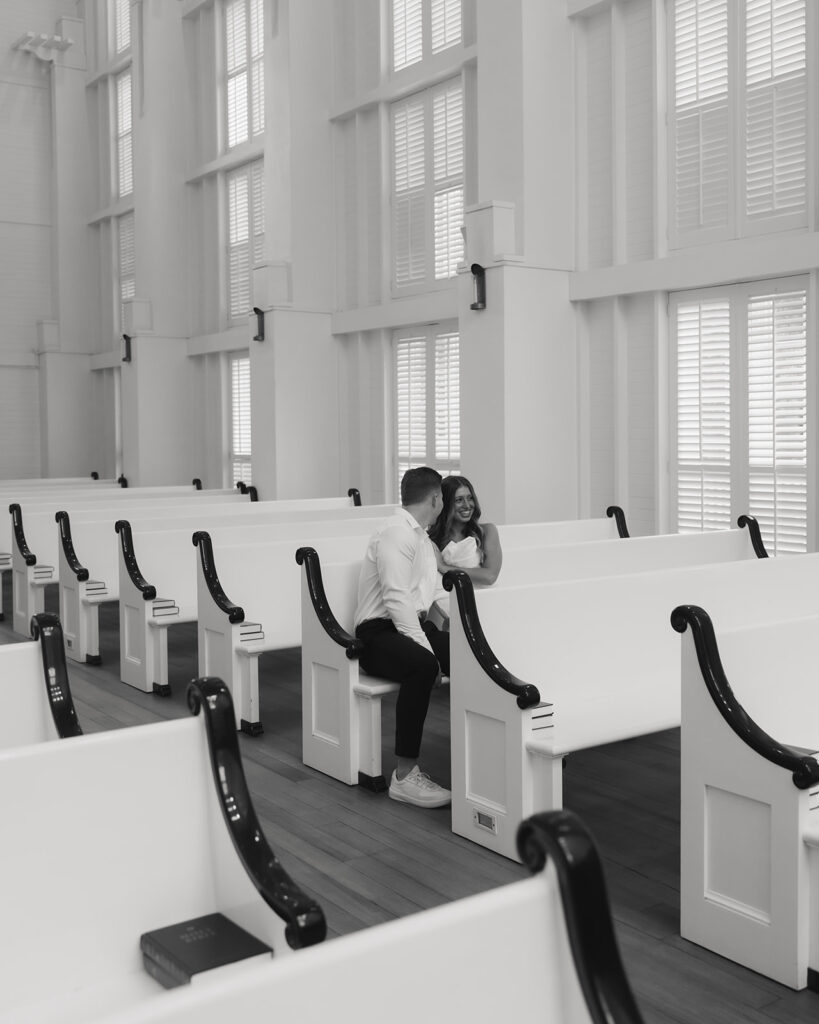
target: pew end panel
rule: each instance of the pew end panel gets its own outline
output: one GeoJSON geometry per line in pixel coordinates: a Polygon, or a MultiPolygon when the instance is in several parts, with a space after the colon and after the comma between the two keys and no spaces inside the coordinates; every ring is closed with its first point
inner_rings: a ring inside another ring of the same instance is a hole
{"type": "MultiPolygon", "coordinates": [[[[809,967],[818,968],[819,946],[811,944],[811,906],[815,899],[811,878],[814,853],[806,836],[819,833],[819,766],[812,754],[819,746],[816,697],[802,701],[801,715],[816,736],[809,748],[794,747],[775,738],[746,712],[744,700],[760,709],[790,702],[788,676],[799,673],[798,631],[816,653],[819,620],[814,619],[720,631],[719,647],[710,617],[699,607],[676,608],[671,619],[675,629],[682,632],[681,834],[681,936],[796,990],[806,987],[809,967]],[[770,675],[771,662],[779,662],[779,673],[770,675]],[[728,679],[736,680],[736,693],[728,679]]],[[[815,657],[803,669],[811,684],[802,688],[803,698],[814,685],[815,657]]],[[[767,716],[778,730],[788,725],[780,707],[767,716]]],[[[787,737],[799,731],[799,702],[792,702],[790,711],[797,716],[787,737]]]]}
{"type": "Polygon", "coordinates": [[[642,1024],[642,1017],[624,971],[612,923],[604,876],[593,840],[577,818],[566,811],[532,818],[520,827],[522,855],[533,877],[356,932],[272,964],[261,964],[208,988],[177,990],[153,1007],[153,1018],[142,1008],[108,1020],[110,1024],[219,1024],[228,1014],[232,1019],[257,1018],[260,1006],[275,1008],[276,1019],[291,1024],[325,1024],[329,1020],[371,1019],[374,1007],[389,1006],[390,1024],[410,1024],[429,1016],[433,1004],[435,1019],[469,1020],[471,1024],[495,1024],[509,1016],[510,1004],[522,1018],[557,1024],[642,1024]],[[406,985],[403,965],[421,955],[425,958],[424,984],[406,985]],[[362,1012],[362,992],[366,992],[366,1010],[362,1012]]]}
{"type": "Polygon", "coordinates": [[[91,580],[89,572],[78,560],[73,543],[69,513],[62,510],[56,513],[60,542],[58,548],[59,610],[64,633],[67,657],[77,662],[94,665],[101,665],[99,649],[99,603],[109,600],[108,588],[104,580],[91,580]]]}
{"type": "Polygon", "coordinates": [[[12,627],[15,632],[24,637],[30,637],[29,627],[33,617],[44,611],[45,594],[44,587],[56,578],[55,566],[38,563],[36,554],[29,549],[24,530],[21,506],[17,503],[11,503],[9,507],[13,540],[11,545],[12,567],[12,627]]]}
{"type": "Polygon", "coordinates": [[[450,710],[452,786],[452,831],[510,859],[519,859],[515,839],[519,823],[536,811],[560,809],[562,802],[562,755],[554,751],[555,705],[541,699],[538,688],[510,674],[498,660],[487,641],[478,618],[474,590],[467,574],[453,571],[444,575],[444,587],[453,591],[450,624],[450,651],[452,670],[450,682],[450,710]]]}
{"type": "Polygon", "coordinates": [[[139,938],[144,932],[219,910],[275,950],[277,959],[295,948],[323,940],[325,929],[322,912],[285,874],[260,831],[247,790],[235,742],[232,708],[223,709],[227,692],[209,680],[197,680],[198,699],[206,711],[203,716],[80,737],[68,743],[43,744],[0,753],[0,791],[7,828],[4,844],[4,884],[0,885],[0,910],[15,939],[4,949],[4,993],[0,1020],[83,1024],[138,1005],[150,1016],[168,994],[143,969],[139,938]],[[59,855],[55,866],[55,835],[59,840],[59,855]]]}
{"type": "Polygon", "coordinates": [[[302,759],[305,764],[348,785],[359,785],[374,792],[387,790],[387,782],[383,774],[381,752],[381,700],[383,696],[398,692],[398,684],[362,673],[358,659],[364,644],[352,634],[361,561],[322,564],[314,548],[299,548],[295,559],[303,568],[301,576],[302,642],[302,759]]]}

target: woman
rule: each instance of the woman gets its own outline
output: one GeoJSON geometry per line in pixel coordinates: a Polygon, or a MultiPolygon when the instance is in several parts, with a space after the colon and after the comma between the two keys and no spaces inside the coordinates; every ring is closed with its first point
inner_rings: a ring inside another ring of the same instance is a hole
{"type": "Polygon", "coordinates": [[[443,573],[453,568],[463,569],[476,585],[491,585],[497,580],[502,564],[502,553],[497,527],[489,523],[480,524],[481,509],[473,488],[469,480],[462,476],[448,476],[442,482],[443,507],[440,515],[430,531],[430,537],[439,550],[439,571],[443,573]]]}

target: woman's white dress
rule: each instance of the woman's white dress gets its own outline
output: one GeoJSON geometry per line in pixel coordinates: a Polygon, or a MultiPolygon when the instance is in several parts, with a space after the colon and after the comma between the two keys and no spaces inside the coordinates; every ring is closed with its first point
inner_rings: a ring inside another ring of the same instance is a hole
{"type": "MultiPolygon", "coordinates": [[[[460,541],[451,541],[442,549],[441,554],[443,561],[453,568],[472,568],[479,567],[481,563],[481,557],[476,538],[471,535],[460,541]]],[[[431,610],[438,613],[431,619],[439,626],[448,623],[449,605],[449,596],[441,587],[431,610]]]]}

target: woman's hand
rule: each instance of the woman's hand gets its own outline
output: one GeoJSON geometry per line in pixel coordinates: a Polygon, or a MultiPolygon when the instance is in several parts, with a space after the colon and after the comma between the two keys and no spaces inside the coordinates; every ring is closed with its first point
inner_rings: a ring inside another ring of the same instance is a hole
{"type": "Polygon", "coordinates": [[[443,558],[443,556],[439,548],[433,542],[433,548],[435,553],[438,571],[442,574],[446,573],[451,567],[443,558]]]}

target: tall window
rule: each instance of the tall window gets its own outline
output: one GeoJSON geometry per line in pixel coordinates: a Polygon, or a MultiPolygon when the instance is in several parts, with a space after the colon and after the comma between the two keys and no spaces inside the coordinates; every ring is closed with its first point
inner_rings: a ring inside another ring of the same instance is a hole
{"type": "Polygon", "coordinates": [[[132,134],[132,77],[130,67],[114,78],[116,123],[115,128],[116,169],[115,194],[120,198],[133,193],[133,157],[132,134]]]}
{"type": "Polygon", "coordinates": [[[228,293],[227,298],[229,322],[234,323],[242,320],[249,314],[252,304],[252,279],[253,265],[262,261],[264,250],[264,198],[263,161],[259,160],[230,172],[226,175],[228,233],[227,264],[228,293]]]}
{"type": "Polygon", "coordinates": [[[393,70],[397,71],[421,61],[426,56],[437,53],[461,42],[462,36],[462,21],[461,0],[392,0],[393,70]]]}
{"type": "Polygon", "coordinates": [[[464,251],[462,234],[464,154],[463,95],[462,81],[458,78],[394,103],[392,107],[393,161],[393,278],[396,291],[409,286],[427,284],[454,276],[464,251]]]}
{"type": "Polygon", "coordinates": [[[230,358],[231,431],[230,436],[230,459],[232,486],[242,481],[249,486],[252,482],[251,437],[250,361],[248,356],[235,355],[230,358]]]}
{"type": "Polygon", "coordinates": [[[729,528],[743,511],[758,518],[767,547],[773,553],[806,551],[807,543],[807,298],[804,283],[798,280],[739,286],[673,298],[672,307],[676,338],[676,422],[675,481],[676,527],[681,532],[729,528]]]}
{"type": "Polygon", "coordinates": [[[112,42],[115,55],[120,55],[130,48],[131,43],[130,22],[130,0],[110,0],[110,16],[112,24],[112,42]]]}
{"type": "Polygon", "coordinates": [[[671,146],[672,244],[680,245],[806,225],[807,212],[806,163],[807,111],[806,0],[749,0],[737,5],[725,0],[674,0],[672,24],[671,146]],[[740,196],[737,210],[733,198],[740,196]]]}
{"type": "Polygon", "coordinates": [[[459,471],[460,463],[459,365],[459,337],[456,331],[445,331],[437,328],[416,331],[402,330],[395,334],[395,365],[396,437],[398,481],[407,469],[428,464],[444,475],[459,471]]]}
{"type": "Polygon", "coordinates": [[[120,331],[124,328],[125,320],[124,312],[125,302],[135,296],[135,255],[134,214],[131,212],[119,217],[116,222],[117,226],[118,267],[118,310],[120,331]]]}
{"type": "Polygon", "coordinates": [[[225,26],[225,61],[226,131],[227,147],[231,148],[262,134],[264,130],[264,39],[263,0],[227,0],[224,10],[225,26]]]}

